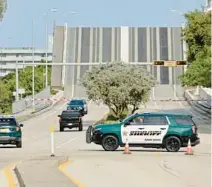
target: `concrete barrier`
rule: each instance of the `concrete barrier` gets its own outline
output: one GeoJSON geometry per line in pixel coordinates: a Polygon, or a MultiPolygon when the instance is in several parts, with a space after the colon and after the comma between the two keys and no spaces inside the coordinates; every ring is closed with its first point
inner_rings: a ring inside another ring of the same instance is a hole
{"type": "Polygon", "coordinates": [[[212,92],[211,94],[211,88],[206,88],[200,87],[199,91],[199,95],[201,99],[206,100],[207,105],[211,106],[211,96],[212,92]]]}
{"type": "MultiPolygon", "coordinates": [[[[13,102],[12,105],[12,112],[13,114],[17,114],[24,111],[24,110],[32,108],[33,101],[31,100],[33,99],[32,96],[28,96],[18,101],[13,102]]],[[[39,93],[35,95],[35,111],[36,110],[40,108],[41,108],[45,107],[44,108],[49,105],[50,105],[52,101],[44,100],[36,100],[37,99],[41,99],[50,98],[51,96],[50,87],[48,87],[46,88],[39,93]]]]}
{"type": "Polygon", "coordinates": [[[17,167],[15,165],[14,172],[18,181],[18,183],[19,187],[26,187],[23,179],[17,167]]]}
{"type": "Polygon", "coordinates": [[[188,90],[186,91],[185,92],[185,97],[187,100],[187,101],[195,111],[199,112],[200,114],[208,118],[211,118],[211,109],[206,107],[201,104],[202,103],[197,100],[202,98],[198,98],[200,97],[194,95],[195,90],[188,90]]]}

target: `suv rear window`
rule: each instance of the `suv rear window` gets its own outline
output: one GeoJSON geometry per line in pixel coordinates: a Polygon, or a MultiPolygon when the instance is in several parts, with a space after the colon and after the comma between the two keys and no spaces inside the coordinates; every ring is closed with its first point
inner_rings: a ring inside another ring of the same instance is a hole
{"type": "Polygon", "coordinates": [[[16,126],[17,124],[15,119],[13,118],[0,118],[0,126],[7,125],[12,125],[16,126]]]}
{"type": "Polygon", "coordinates": [[[72,100],[72,102],[71,100],[69,104],[72,105],[83,105],[85,103],[83,101],[79,100],[72,100]]]}
{"type": "Polygon", "coordinates": [[[172,118],[174,119],[176,123],[184,125],[194,125],[194,123],[191,117],[189,116],[173,116],[172,118]]]}

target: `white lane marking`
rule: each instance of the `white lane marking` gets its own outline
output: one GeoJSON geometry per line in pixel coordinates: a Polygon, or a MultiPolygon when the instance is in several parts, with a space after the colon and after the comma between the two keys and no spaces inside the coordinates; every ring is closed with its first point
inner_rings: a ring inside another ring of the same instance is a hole
{"type": "Polygon", "coordinates": [[[68,143],[73,141],[73,140],[77,139],[77,137],[73,137],[75,138],[69,139],[69,140],[62,143],[56,146],[56,148],[62,147],[64,145],[68,144],[68,143]]]}

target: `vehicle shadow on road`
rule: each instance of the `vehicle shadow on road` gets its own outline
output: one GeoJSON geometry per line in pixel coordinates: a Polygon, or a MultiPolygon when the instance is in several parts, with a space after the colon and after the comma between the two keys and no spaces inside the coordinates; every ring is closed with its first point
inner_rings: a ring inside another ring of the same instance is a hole
{"type": "Polygon", "coordinates": [[[13,148],[18,148],[15,146],[0,146],[0,149],[13,148]]]}
{"type": "Polygon", "coordinates": [[[67,130],[62,131],[62,132],[57,129],[58,130],[53,131],[57,133],[59,132],[60,133],[73,132],[85,132],[87,130],[78,131],[78,129],[74,129],[70,130],[71,129],[67,130]]]}
{"type": "MultiPolygon", "coordinates": [[[[91,151],[89,152],[102,152],[106,153],[117,152],[123,152],[125,151],[120,149],[120,150],[113,151],[109,151],[94,149],[80,149],[77,151],[82,151],[83,153],[83,151],[87,152],[91,151]]],[[[177,152],[169,152],[165,150],[160,150],[162,149],[158,150],[147,150],[141,149],[143,150],[130,150],[130,152],[165,152],[170,154],[177,153],[177,152]]],[[[178,152],[184,152],[186,151],[180,150],[178,152]]]]}

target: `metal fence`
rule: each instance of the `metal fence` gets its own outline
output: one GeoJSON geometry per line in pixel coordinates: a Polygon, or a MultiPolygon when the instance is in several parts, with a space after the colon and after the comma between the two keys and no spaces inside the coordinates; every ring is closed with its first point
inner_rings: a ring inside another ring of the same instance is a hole
{"type": "MultiPolygon", "coordinates": [[[[12,106],[12,110],[13,114],[17,114],[26,110],[27,109],[31,109],[33,104],[33,98],[32,96],[28,96],[18,101],[13,102],[12,106]]],[[[36,110],[50,104],[50,102],[52,102],[53,101],[45,100],[36,100],[39,99],[50,98],[51,96],[50,87],[48,87],[46,88],[39,93],[38,92],[35,96],[35,110],[36,110]]]]}

